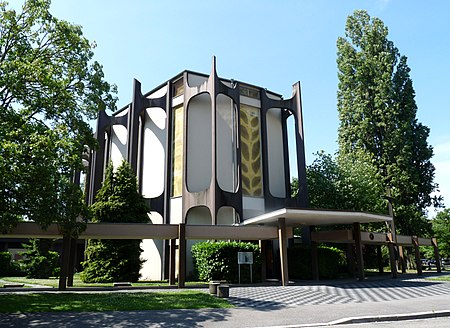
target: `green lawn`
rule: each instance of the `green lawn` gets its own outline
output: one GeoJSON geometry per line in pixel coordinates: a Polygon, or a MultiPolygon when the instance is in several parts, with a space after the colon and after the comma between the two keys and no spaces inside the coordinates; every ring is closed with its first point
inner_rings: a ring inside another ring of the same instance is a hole
{"type": "Polygon", "coordinates": [[[166,292],[132,293],[115,292],[103,293],[41,293],[19,294],[2,294],[0,298],[0,313],[55,312],[70,311],[79,312],[102,311],[121,311],[144,310],[187,309],[210,308],[228,308],[233,307],[227,300],[214,297],[206,293],[191,291],[182,291],[178,292],[166,292]]]}
{"type": "Polygon", "coordinates": [[[446,276],[442,276],[434,277],[426,278],[426,280],[441,281],[450,281],[450,275],[444,275],[446,276]]]}
{"type": "MultiPolygon", "coordinates": [[[[33,284],[47,286],[57,288],[59,283],[58,278],[40,279],[32,279],[24,277],[1,277],[0,279],[13,283],[33,284]]],[[[80,279],[79,274],[75,274],[73,287],[112,287],[114,283],[83,283],[80,279]]],[[[168,281],[138,281],[140,282],[132,283],[132,286],[137,287],[156,286],[169,286],[168,281]]],[[[193,285],[206,284],[200,282],[187,282],[186,285],[193,285]]],[[[4,286],[0,283],[0,288],[4,286]]]]}

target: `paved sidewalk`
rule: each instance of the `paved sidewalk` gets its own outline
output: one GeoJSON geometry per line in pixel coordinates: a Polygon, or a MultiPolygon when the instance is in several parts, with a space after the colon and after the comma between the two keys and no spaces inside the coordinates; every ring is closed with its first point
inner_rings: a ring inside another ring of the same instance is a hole
{"type": "Polygon", "coordinates": [[[207,327],[272,327],[277,326],[302,327],[311,327],[347,318],[361,317],[376,318],[384,315],[394,319],[401,314],[413,315],[424,312],[442,316],[450,315],[450,283],[430,281],[403,275],[401,279],[388,279],[359,282],[354,281],[340,282],[307,283],[285,287],[277,286],[236,287],[230,288],[230,301],[238,307],[231,309],[176,310],[85,313],[47,313],[4,315],[0,314],[0,327],[20,327],[50,325],[61,327],[207,327]]]}

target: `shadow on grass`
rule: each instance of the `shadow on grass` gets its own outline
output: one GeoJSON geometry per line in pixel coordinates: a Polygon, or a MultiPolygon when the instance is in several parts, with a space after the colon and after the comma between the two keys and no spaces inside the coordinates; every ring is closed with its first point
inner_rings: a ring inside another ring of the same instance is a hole
{"type": "Polygon", "coordinates": [[[18,314],[0,314],[0,327],[21,327],[45,325],[57,327],[121,327],[125,326],[136,327],[203,327],[205,322],[210,321],[217,322],[226,320],[230,315],[229,309],[212,309],[190,310],[160,310],[123,312],[125,311],[67,313],[40,313],[18,314]]]}
{"type": "Polygon", "coordinates": [[[222,308],[233,307],[225,300],[213,297],[205,293],[193,291],[179,291],[181,292],[127,293],[120,292],[104,293],[46,293],[6,294],[2,295],[1,300],[0,312],[5,313],[22,313],[45,312],[79,312],[102,311],[129,311],[152,310],[181,309],[218,308],[222,308]]]}

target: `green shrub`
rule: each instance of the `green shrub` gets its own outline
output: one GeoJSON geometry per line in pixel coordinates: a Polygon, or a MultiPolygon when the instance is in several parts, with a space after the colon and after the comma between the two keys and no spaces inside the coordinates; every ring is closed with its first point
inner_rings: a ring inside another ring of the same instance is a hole
{"type": "Polygon", "coordinates": [[[30,239],[30,244],[26,244],[22,245],[28,250],[22,254],[25,256],[25,257],[23,262],[27,277],[31,278],[46,279],[44,278],[54,277],[59,275],[59,256],[58,252],[52,251],[50,250],[52,246],[53,242],[52,240],[42,239],[30,239]]]}
{"type": "MultiPolygon", "coordinates": [[[[253,281],[261,281],[261,256],[259,246],[255,244],[243,242],[226,242],[228,241],[212,242],[208,241],[195,244],[192,248],[192,254],[194,262],[194,274],[199,281],[221,280],[225,280],[229,282],[238,282],[239,278],[237,256],[237,252],[253,252],[253,258],[254,262],[252,266],[252,270],[253,281]]],[[[250,265],[241,265],[241,282],[250,282],[250,265]]]]}
{"type": "MultiPolygon", "coordinates": [[[[318,257],[319,275],[321,279],[332,279],[337,277],[345,265],[345,256],[343,252],[335,247],[323,246],[318,246],[318,257]]],[[[298,246],[288,249],[288,263],[289,277],[293,279],[312,279],[311,256],[311,248],[307,246],[298,246]]]]}
{"type": "MultiPolygon", "coordinates": [[[[91,207],[93,216],[92,222],[102,222],[117,223],[121,222],[130,223],[146,223],[150,221],[147,213],[149,210],[143,197],[138,192],[136,176],[128,163],[124,160],[115,172],[111,162],[108,166],[105,175],[105,179],[101,187],[96,196],[96,201],[91,207]]],[[[89,240],[85,253],[87,259],[83,263],[83,271],[80,276],[82,282],[105,282],[124,281],[137,282],[140,276],[139,272],[145,260],[140,260],[140,255],[143,250],[140,246],[141,240],[89,240]]]]}
{"type": "Polygon", "coordinates": [[[26,276],[25,269],[22,262],[20,261],[16,261],[12,260],[12,256],[11,253],[7,252],[0,252],[0,277],[5,276],[26,276]]]}
{"type": "Polygon", "coordinates": [[[138,256],[142,250],[140,246],[140,240],[108,240],[89,240],[86,250],[87,261],[83,263],[84,270],[80,274],[80,278],[83,282],[96,283],[101,283],[121,281],[137,282],[140,276],[140,269],[143,262],[138,256]]]}
{"type": "Polygon", "coordinates": [[[0,252],[0,276],[5,276],[9,275],[11,268],[12,255],[8,252],[0,252]]]}

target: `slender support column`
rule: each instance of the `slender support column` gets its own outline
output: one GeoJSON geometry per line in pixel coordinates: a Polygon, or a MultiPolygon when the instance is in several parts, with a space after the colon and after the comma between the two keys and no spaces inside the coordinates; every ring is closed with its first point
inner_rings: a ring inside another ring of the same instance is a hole
{"type": "Polygon", "coordinates": [[[278,221],[278,229],[279,241],[280,255],[281,269],[282,285],[286,287],[289,283],[288,270],[287,247],[286,227],[285,222],[285,218],[279,218],[278,221]]]}
{"type": "Polygon", "coordinates": [[[404,275],[405,272],[406,274],[406,262],[404,256],[404,251],[403,246],[398,246],[399,258],[399,267],[404,275]]]}
{"type": "Polygon", "coordinates": [[[169,261],[169,285],[175,285],[175,273],[176,259],[175,261],[176,253],[176,239],[172,239],[170,240],[169,261]]]}
{"type": "Polygon", "coordinates": [[[179,256],[178,260],[179,266],[178,271],[178,288],[185,288],[186,268],[186,233],[185,235],[186,228],[184,223],[180,223],[182,224],[179,224],[179,256]]]}
{"type": "Polygon", "coordinates": [[[59,281],[59,285],[58,289],[61,290],[65,290],[67,287],[67,277],[69,261],[70,249],[71,244],[70,240],[70,236],[64,236],[63,239],[63,243],[61,255],[62,260],[60,276],[59,281]]]}
{"type": "Polygon", "coordinates": [[[382,274],[384,273],[384,268],[383,264],[382,251],[381,245],[377,245],[376,247],[377,251],[377,261],[379,273],[382,274]]]}
{"type": "Polygon", "coordinates": [[[311,269],[313,280],[319,280],[320,278],[319,272],[318,257],[318,251],[317,242],[313,241],[311,237],[311,233],[315,231],[315,226],[310,226],[309,231],[309,237],[311,249],[311,269]]]}
{"type": "Polygon", "coordinates": [[[422,265],[420,255],[419,245],[418,238],[415,236],[412,237],[412,238],[414,249],[417,272],[417,275],[420,276],[422,275],[422,265]]]}
{"type": "Polygon", "coordinates": [[[77,250],[76,245],[77,241],[75,238],[71,238],[70,243],[70,251],[68,267],[67,284],[68,287],[73,287],[73,281],[75,265],[75,261],[77,253],[77,250]]]}
{"type": "Polygon", "coordinates": [[[265,282],[267,278],[267,271],[266,252],[266,242],[265,240],[261,240],[259,241],[261,256],[261,276],[262,282],[265,282]]]}
{"type": "Polygon", "coordinates": [[[354,224],[353,222],[353,230],[355,245],[356,252],[357,270],[357,279],[360,280],[364,280],[364,263],[362,246],[361,237],[360,223],[359,222],[355,222],[354,224]]]}
{"type": "Polygon", "coordinates": [[[389,251],[390,265],[390,266],[392,277],[393,278],[397,278],[397,269],[396,262],[395,247],[394,243],[390,242],[388,244],[389,251]]]}
{"type": "Polygon", "coordinates": [[[440,273],[441,273],[441,261],[439,253],[439,251],[436,238],[432,238],[432,243],[434,251],[434,253],[436,264],[437,272],[440,273]]]}
{"type": "Polygon", "coordinates": [[[318,251],[317,242],[313,241],[311,241],[311,265],[313,280],[319,280],[320,278],[318,260],[318,251]]]}
{"type": "Polygon", "coordinates": [[[346,254],[347,264],[348,271],[351,276],[355,278],[356,267],[355,266],[354,246],[354,244],[350,243],[349,243],[347,245],[347,250],[346,254]]]}

